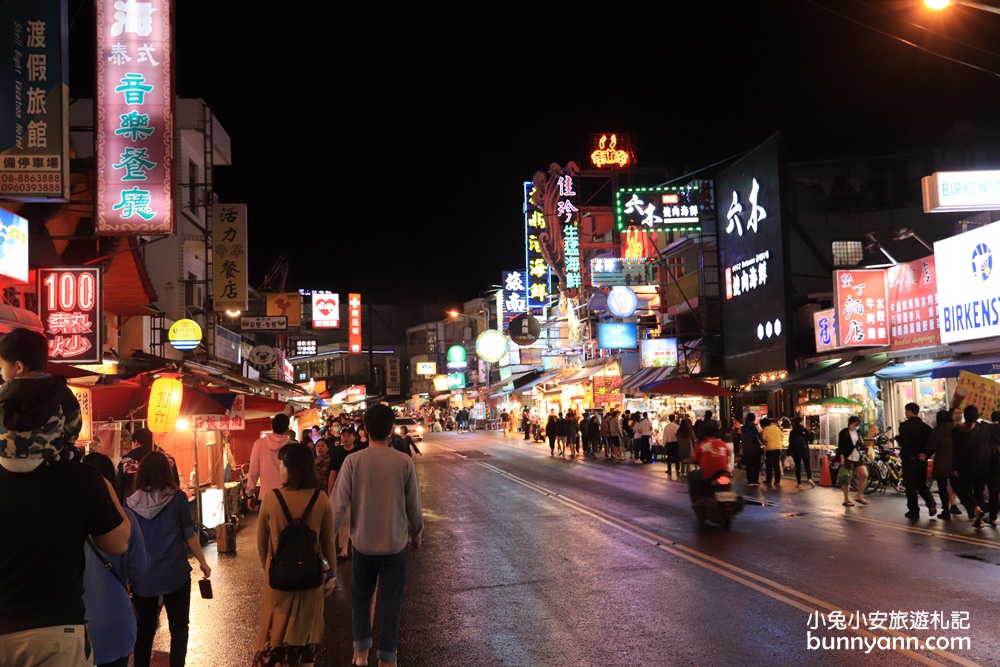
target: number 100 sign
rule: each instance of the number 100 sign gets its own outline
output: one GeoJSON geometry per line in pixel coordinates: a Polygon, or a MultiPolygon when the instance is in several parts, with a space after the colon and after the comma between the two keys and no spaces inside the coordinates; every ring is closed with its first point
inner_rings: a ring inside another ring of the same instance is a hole
{"type": "Polygon", "coordinates": [[[49,341],[49,357],[52,362],[83,363],[102,363],[102,331],[101,276],[99,268],[38,269],[38,294],[39,314],[49,341]]]}

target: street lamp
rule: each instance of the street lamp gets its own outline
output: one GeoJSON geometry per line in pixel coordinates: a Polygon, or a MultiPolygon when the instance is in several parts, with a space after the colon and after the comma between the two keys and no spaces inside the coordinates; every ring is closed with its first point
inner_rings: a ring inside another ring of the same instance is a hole
{"type": "Polygon", "coordinates": [[[929,9],[936,10],[940,10],[952,5],[959,5],[966,6],[997,14],[1000,14],[1000,7],[996,7],[968,0],[925,0],[925,4],[929,9]]]}

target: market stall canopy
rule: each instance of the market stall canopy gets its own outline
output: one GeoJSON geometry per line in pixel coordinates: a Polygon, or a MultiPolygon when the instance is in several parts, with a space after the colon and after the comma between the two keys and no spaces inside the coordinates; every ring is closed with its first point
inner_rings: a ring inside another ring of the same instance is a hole
{"type": "Polygon", "coordinates": [[[622,388],[622,392],[636,392],[640,391],[642,386],[647,385],[654,384],[667,379],[676,370],[676,366],[668,366],[664,367],[655,367],[645,368],[623,379],[622,388]]]}
{"type": "Polygon", "coordinates": [[[932,370],[931,377],[936,379],[945,378],[957,378],[962,370],[979,375],[987,375],[1000,374],[1000,354],[994,353],[993,354],[973,355],[945,362],[932,370]]]}
{"type": "Polygon", "coordinates": [[[643,387],[643,393],[658,394],[692,396],[733,396],[733,392],[721,386],[693,378],[668,379],[653,385],[643,387]]]}
{"type": "Polygon", "coordinates": [[[495,390],[512,383],[516,388],[518,381],[519,381],[529,376],[534,375],[535,371],[528,371],[510,375],[508,378],[501,380],[490,385],[489,390],[495,390]]]}
{"type": "Polygon", "coordinates": [[[548,382],[558,377],[560,373],[552,373],[539,376],[529,380],[524,384],[516,387],[514,391],[518,393],[529,391],[538,385],[548,382]]]}
{"type": "Polygon", "coordinates": [[[838,396],[834,396],[832,397],[826,397],[816,398],[797,404],[801,406],[815,405],[818,406],[862,406],[862,403],[852,399],[838,396]]]}
{"type": "Polygon", "coordinates": [[[561,380],[559,384],[566,386],[585,381],[589,379],[606,368],[607,363],[604,365],[587,367],[561,380]]]}
{"type": "Polygon", "coordinates": [[[932,377],[933,371],[948,362],[945,360],[920,360],[891,365],[881,369],[875,372],[875,377],[881,380],[907,380],[932,377]]]}
{"type": "Polygon", "coordinates": [[[815,383],[815,379],[824,371],[842,362],[841,358],[825,360],[788,373],[785,378],[764,383],[754,388],[755,391],[771,391],[781,389],[787,387],[799,387],[822,386],[822,383],[815,383]]]}
{"type": "Polygon", "coordinates": [[[781,386],[804,387],[821,387],[844,380],[872,376],[879,370],[887,366],[891,361],[886,353],[876,353],[866,356],[862,355],[846,360],[837,359],[818,372],[790,380],[787,376],[784,381],[773,383],[781,386]]]}
{"type": "Polygon", "coordinates": [[[434,397],[432,401],[436,403],[442,403],[446,401],[451,398],[452,394],[450,393],[443,393],[445,394],[440,394],[434,397]]]}

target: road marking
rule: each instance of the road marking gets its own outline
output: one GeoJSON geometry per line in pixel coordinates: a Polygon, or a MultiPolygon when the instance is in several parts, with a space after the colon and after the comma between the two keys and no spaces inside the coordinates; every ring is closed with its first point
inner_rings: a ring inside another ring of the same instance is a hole
{"type": "MultiPolygon", "coordinates": [[[[819,610],[836,611],[847,616],[852,613],[837,606],[775,582],[753,572],[738,567],[715,557],[656,534],[630,522],[589,507],[558,492],[503,470],[490,463],[478,462],[483,467],[512,481],[605,524],[615,528],[662,550],[759,592],[778,601],[810,614],[819,610]]],[[[980,667],[977,663],[945,651],[933,649],[923,649],[936,656],[965,667],[980,667]]],[[[923,655],[904,649],[891,649],[896,652],[924,665],[946,665],[923,655]]],[[[877,634],[865,629],[844,628],[854,634],[870,638],[879,638],[877,634]]],[[[906,639],[912,636],[894,630],[880,629],[883,634],[906,639]]]]}

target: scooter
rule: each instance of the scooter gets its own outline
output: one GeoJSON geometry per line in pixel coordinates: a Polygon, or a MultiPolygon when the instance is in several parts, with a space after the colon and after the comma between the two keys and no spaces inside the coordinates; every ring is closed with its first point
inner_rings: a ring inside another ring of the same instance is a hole
{"type": "Polygon", "coordinates": [[[536,422],[531,425],[531,435],[535,443],[540,443],[545,441],[545,436],[542,428],[540,424],[536,422]]]}
{"type": "Polygon", "coordinates": [[[744,506],[744,498],[732,490],[731,473],[727,469],[715,473],[710,480],[698,482],[702,488],[695,488],[696,484],[689,481],[689,490],[692,500],[692,506],[700,527],[707,521],[719,524],[724,530],[730,530],[732,519],[741,512],[744,506]]]}

